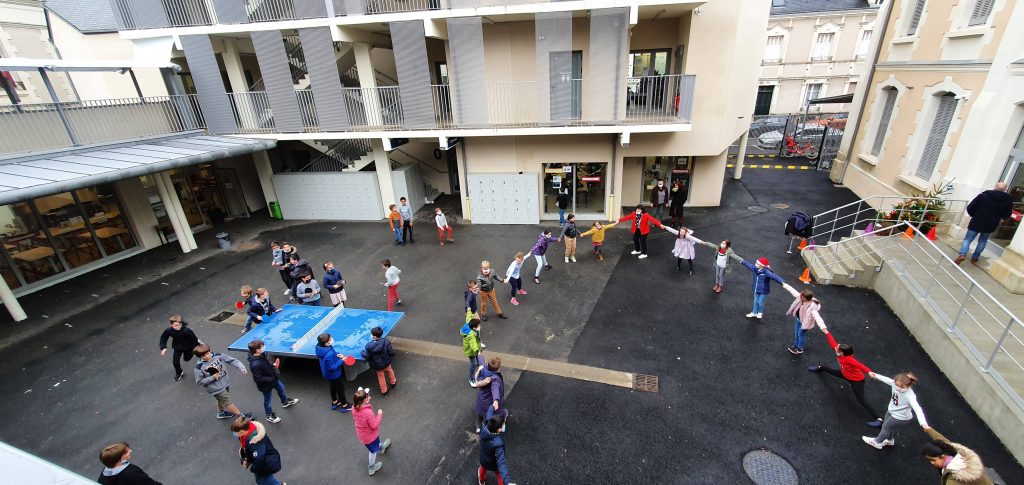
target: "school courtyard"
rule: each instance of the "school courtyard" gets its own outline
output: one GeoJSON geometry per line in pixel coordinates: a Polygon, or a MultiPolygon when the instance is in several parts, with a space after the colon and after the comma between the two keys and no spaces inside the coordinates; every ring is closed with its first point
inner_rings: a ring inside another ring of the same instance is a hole
{"type": "MultiPolygon", "coordinates": [[[[447,346],[460,346],[464,287],[485,258],[502,274],[516,251],[529,251],[542,227],[455,224],[455,243],[441,247],[430,222],[418,226],[417,243],[395,248],[386,224],[272,221],[260,216],[226,224],[234,243],[231,250],[217,250],[213,230],[197,235],[201,249],[184,256],[176,245],[168,245],[22,298],[29,320],[2,323],[0,373],[5,395],[0,402],[0,438],[92,479],[100,475],[99,450],[109,442],[127,441],[135,451],[133,462],[164,483],[252,483],[252,475],[238,466],[237,441],[230,433],[228,420],[215,420],[214,400],[192,381],[189,365],[184,380],[175,383],[169,357],[159,356],[158,339],[170,314],[180,313],[204,342],[221,352],[242,333],[239,325],[209,321],[211,315],[233,310],[241,284],[269,287],[275,304],[284,303],[279,275],[271,266],[270,240],[291,241],[322,277],[321,262],[332,259],[347,281],[348,307],[380,310],[386,307],[379,260],[387,257],[402,270],[400,290],[405,316],[394,331],[399,388],[386,398],[379,397],[373,373],[366,372],[346,388],[371,387],[375,406],[384,409],[381,437],[393,440],[379,473],[366,476],[366,449],[356,440],[350,415],[329,411],[327,386],[315,361],[285,360],[281,377],[299,405],[276,412],[284,420],[266,427],[284,462],[278,478],[292,484],[361,483],[475,483],[478,447],[474,429],[475,390],[467,387],[465,362],[445,357],[447,346]]],[[[928,437],[915,425],[899,429],[895,446],[880,451],[863,444],[860,436],[876,434],[844,382],[805,370],[809,364],[836,364],[821,332],[812,330],[803,356],[789,354],[793,324],[784,314],[792,298],[775,285],[763,321],[747,320],[751,297],[749,272],[735,264],[722,294],[712,293],[714,274],[710,250],[698,246],[695,274],[675,273],[671,235],[659,230],[650,240],[650,259],[632,257],[628,227],[609,230],[604,262],[594,260],[588,240],[580,240],[577,264],[562,263],[562,245],[552,244],[541,286],[532,283],[533,261],[525,263],[522,305],[508,305],[508,285],[497,286],[508,321],[491,317],[481,328],[487,351],[530,358],[527,371],[505,367],[506,403],[511,414],[505,439],[511,473],[518,484],[591,483],[750,483],[742,459],[750,450],[767,449],[791,463],[802,483],[920,484],[938,482],[938,473],[917,452],[928,437]],[[656,393],[598,381],[624,372],[657,376],[656,393]],[[592,374],[570,374],[562,364],[590,366],[592,374]]],[[[1024,483],[1024,471],[957,392],[879,296],[864,289],[810,285],[823,303],[822,314],[839,341],[853,343],[858,358],[881,375],[912,369],[921,379],[915,390],[933,428],[972,448],[1008,483],[1024,483]]],[[[784,222],[795,209],[813,214],[856,199],[815,171],[749,170],[741,182],[727,178],[721,208],[687,209],[685,221],[698,238],[714,242],[730,238],[737,253],[747,258],[767,257],[776,271],[797,288],[803,265],[797,254],[787,255],[784,222]]],[[[250,377],[231,369],[231,394],[238,406],[262,419],[262,399],[250,377]]],[[[867,383],[867,396],[878,412],[884,412],[890,389],[879,382],[867,383]]]]}

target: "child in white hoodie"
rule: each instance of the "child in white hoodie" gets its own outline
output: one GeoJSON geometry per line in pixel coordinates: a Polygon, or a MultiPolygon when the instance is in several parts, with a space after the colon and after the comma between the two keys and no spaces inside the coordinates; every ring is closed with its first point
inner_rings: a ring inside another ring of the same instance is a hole
{"type": "Polygon", "coordinates": [[[381,264],[386,278],[386,282],[382,283],[387,289],[387,311],[392,311],[394,305],[401,305],[402,303],[399,297],[398,288],[400,281],[399,277],[401,270],[391,264],[390,259],[384,259],[381,264]]]}
{"type": "Polygon", "coordinates": [[[445,243],[445,231],[447,231],[447,242],[454,242],[452,235],[452,228],[449,226],[445,216],[439,207],[435,207],[435,221],[438,229],[440,245],[443,246],[445,243]]]}
{"type": "Polygon", "coordinates": [[[894,431],[896,427],[909,424],[915,414],[919,424],[926,430],[930,427],[911,387],[919,380],[913,373],[905,372],[897,374],[893,379],[870,372],[869,377],[890,385],[892,389],[892,393],[888,408],[879,433],[876,437],[861,436],[864,442],[878,449],[888,446],[894,446],[894,431]]]}

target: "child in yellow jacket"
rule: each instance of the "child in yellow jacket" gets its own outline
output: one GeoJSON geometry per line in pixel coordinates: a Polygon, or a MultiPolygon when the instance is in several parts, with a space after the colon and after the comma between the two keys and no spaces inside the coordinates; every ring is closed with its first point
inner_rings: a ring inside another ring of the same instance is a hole
{"type": "Polygon", "coordinates": [[[607,229],[616,226],[617,222],[604,225],[598,221],[593,223],[589,230],[580,234],[580,237],[592,236],[592,242],[593,250],[598,260],[603,261],[604,259],[602,251],[603,242],[605,238],[605,232],[607,229]]]}
{"type": "Polygon", "coordinates": [[[395,245],[404,245],[405,244],[402,231],[402,216],[396,209],[396,205],[392,203],[389,207],[390,212],[388,215],[389,226],[395,234],[395,239],[394,241],[395,245]]]}

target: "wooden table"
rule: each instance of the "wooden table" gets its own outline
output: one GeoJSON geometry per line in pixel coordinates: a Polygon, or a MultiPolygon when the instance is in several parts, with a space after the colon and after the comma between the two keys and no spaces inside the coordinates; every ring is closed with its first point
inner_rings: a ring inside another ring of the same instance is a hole
{"type": "Polygon", "coordinates": [[[54,261],[55,252],[51,247],[45,246],[39,246],[28,250],[15,253],[11,255],[13,259],[26,262],[31,264],[35,264],[45,258],[49,261],[51,267],[54,273],[59,272],[55,260],[54,261]]]}
{"type": "MultiPolygon", "coordinates": [[[[102,240],[105,240],[111,238],[116,238],[117,241],[121,250],[127,249],[121,237],[122,234],[128,234],[129,232],[127,229],[119,227],[104,227],[95,230],[96,236],[102,240]]],[[[78,237],[83,238],[91,238],[91,234],[88,232],[78,233],[78,237]]]]}

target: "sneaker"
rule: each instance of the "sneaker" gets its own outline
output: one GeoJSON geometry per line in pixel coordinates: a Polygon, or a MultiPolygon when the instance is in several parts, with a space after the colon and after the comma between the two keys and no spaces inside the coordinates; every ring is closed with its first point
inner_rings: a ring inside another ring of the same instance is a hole
{"type": "Polygon", "coordinates": [[[862,440],[867,444],[875,448],[881,450],[884,446],[884,444],[880,443],[876,443],[873,438],[866,436],[862,436],[862,440]]]}
{"type": "Polygon", "coordinates": [[[597,258],[599,261],[603,261],[604,259],[604,258],[603,254],[598,253],[597,258]]]}
{"type": "Polygon", "coordinates": [[[480,320],[485,322],[488,321],[488,318],[486,314],[480,316],[480,320]]]}
{"type": "Polygon", "coordinates": [[[798,348],[794,346],[790,346],[789,348],[788,346],[788,350],[791,354],[798,355],[802,353],[802,351],[798,349],[798,348]]]}
{"type": "Polygon", "coordinates": [[[539,278],[537,277],[535,277],[534,280],[535,284],[539,284],[541,283],[539,278]]]}
{"type": "Polygon", "coordinates": [[[965,261],[967,256],[961,255],[954,260],[954,263],[958,265],[965,261]]]}
{"type": "Polygon", "coordinates": [[[630,255],[637,255],[642,253],[639,251],[633,250],[635,251],[631,251],[630,255]]]}
{"type": "Polygon", "coordinates": [[[549,270],[553,269],[553,266],[549,265],[545,265],[544,268],[545,270],[549,270]]]}
{"type": "Polygon", "coordinates": [[[286,289],[283,293],[285,295],[289,295],[291,294],[291,290],[290,289],[286,289]]]}
{"type": "Polygon", "coordinates": [[[272,413],[272,414],[266,416],[266,420],[271,423],[277,423],[281,421],[281,418],[277,416],[278,415],[272,413]]]}
{"type": "Polygon", "coordinates": [[[378,471],[379,471],[382,466],[382,462],[379,462],[379,461],[368,467],[368,473],[371,477],[373,475],[378,471]]]}
{"type": "Polygon", "coordinates": [[[440,243],[441,246],[444,246],[445,244],[442,240],[440,243]]]}
{"type": "MultiPolygon", "coordinates": [[[[476,429],[476,433],[478,434],[480,433],[480,429],[478,426],[476,429]]],[[[483,483],[482,481],[481,483],[483,483]]]]}
{"type": "Polygon", "coordinates": [[[693,271],[691,271],[693,270],[689,271],[689,276],[692,276],[693,275],[693,271]]]}
{"type": "Polygon", "coordinates": [[[570,262],[570,258],[569,257],[565,257],[564,259],[564,263],[568,264],[570,262]]]}
{"type": "Polygon", "coordinates": [[[972,256],[971,261],[972,264],[977,264],[979,262],[979,258],[973,258],[972,256]]]}
{"type": "Polygon", "coordinates": [[[487,347],[486,343],[480,342],[481,349],[486,349],[487,347]]]}
{"type": "Polygon", "coordinates": [[[760,320],[761,319],[763,318],[763,313],[757,313],[756,316],[756,318],[760,320]]]}
{"type": "Polygon", "coordinates": [[[757,314],[752,312],[747,314],[746,313],[746,318],[754,318],[758,315],[757,314]]]}
{"type": "Polygon", "coordinates": [[[477,383],[473,380],[469,380],[469,383],[470,387],[476,388],[477,387],[477,383]]]}
{"type": "Polygon", "coordinates": [[[454,239],[449,237],[447,240],[449,242],[455,242],[455,240],[454,239]]]}
{"type": "Polygon", "coordinates": [[[391,444],[391,440],[390,439],[386,439],[381,443],[379,451],[380,454],[384,454],[390,445],[391,444]]]}
{"type": "Polygon", "coordinates": [[[251,412],[246,412],[239,415],[232,415],[232,417],[244,416],[245,417],[250,420],[254,419],[254,414],[251,412]]]}
{"type": "Polygon", "coordinates": [[[527,292],[524,290],[521,289],[517,291],[517,294],[522,295],[527,295],[527,292]]]}
{"type": "Polygon", "coordinates": [[[506,319],[509,317],[507,317],[502,313],[500,313],[496,316],[501,319],[506,319]]]}
{"type": "Polygon", "coordinates": [[[235,415],[229,412],[225,411],[220,411],[216,414],[217,419],[229,419],[235,417],[235,415]]]}
{"type": "Polygon", "coordinates": [[[882,446],[894,446],[894,439],[887,439],[882,442],[882,446]]]}
{"type": "Polygon", "coordinates": [[[712,291],[717,293],[718,292],[719,284],[718,286],[717,284],[713,286],[712,291]]]}
{"type": "Polygon", "coordinates": [[[184,373],[183,371],[181,372],[176,373],[174,380],[175,382],[180,381],[183,377],[184,373]]]}
{"type": "Polygon", "coordinates": [[[646,254],[640,254],[638,257],[638,259],[645,259],[649,256],[646,254]]]}
{"type": "Polygon", "coordinates": [[[514,297],[512,297],[510,303],[517,306],[520,304],[518,300],[514,297]]]}
{"type": "Polygon", "coordinates": [[[386,398],[388,395],[390,391],[382,391],[380,394],[382,398],[386,398]]]}
{"type": "Polygon", "coordinates": [[[397,300],[395,304],[398,305],[402,305],[402,300],[398,299],[400,300],[397,300]]]}
{"type": "Polygon", "coordinates": [[[289,399],[281,404],[283,408],[287,408],[296,404],[300,401],[298,399],[292,398],[294,399],[289,399]]]}
{"type": "Polygon", "coordinates": [[[822,369],[823,368],[819,365],[815,365],[813,366],[809,366],[807,369],[808,371],[813,372],[820,372],[822,369]]]}
{"type": "Polygon", "coordinates": [[[341,413],[343,414],[348,413],[351,411],[351,405],[347,403],[340,405],[337,410],[341,413]]]}
{"type": "Polygon", "coordinates": [[[577,262],[575,257],[574,256],[570,256],[570,258],[569,258],[572,263],[576,263],[577,262]]]}
{"type": "Polygon", "coordinates": [[[867,423],[869,427],[879,428],[882,426],[883,420],[881,419],[877,419],[867,423]]]}
{"type": "Polygon", "coordinates": [[[332,411],[336,410],[340,407],[340,403],[332,403],[330,406],[332,411]]]}

